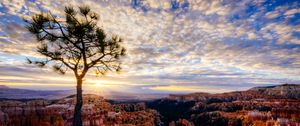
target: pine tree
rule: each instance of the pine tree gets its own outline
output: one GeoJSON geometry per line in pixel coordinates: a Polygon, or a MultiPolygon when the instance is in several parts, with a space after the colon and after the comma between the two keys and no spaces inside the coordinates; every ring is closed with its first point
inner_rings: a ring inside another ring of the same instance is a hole
{"type": "Polygon", "coordinates": [[[104,75],[108,71],[119,71],[121,62],[120,57],[124,56],[126,51],[124,47],[121,46],[122,39],[118,36],[108,37],[102,28],[97,25],[99,17],[96,13],[92,12],[88,6],[83,6],[76,9],[69,7],[65,7],[65,20],[62,21],[50,13],[42,13],[33,15],[30,20],[24,20],[28,23],[26,27],[30,33],[34,34],[38,41],[39,45],[37,48],[37,52],[46,57],[44,59],[34,60],[27,59],[29,63],[35,64],[42,67],[48,64],[53,66],[54,70],[62,74],[65,74],[67,70],[72,70],[76,78],[77,84],[77,94],[73,122],[74,126],[82,126],[81,114],[81,110],[83,102],[82,97],[82,87],[83,79],[89,70],[94,69],[98,75],[104,75]]]}

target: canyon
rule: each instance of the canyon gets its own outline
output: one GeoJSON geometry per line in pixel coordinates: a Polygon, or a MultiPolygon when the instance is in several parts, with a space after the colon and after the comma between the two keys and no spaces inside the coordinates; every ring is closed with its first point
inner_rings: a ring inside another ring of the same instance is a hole
{"type": "MultiPolygon", "coordinates": [[[[104,97],[92,94],[84,94],[84,103],[82,111],[82,117],[85,126],[135,126],[223,126],[296,126],[300,126],[300,85],[292,84],[284,84],[282,85],[263,87],[255,87],[245,91],[239,91],[215,94],[206,93],[176,94],[171,94],[166,97],[153,100],[118,101],[106,99],[104,97]]],[[[70,126],[72,122],[73,113],[75,101],[75,95],[69,95],[69,96],[57,99],[2,99],[0,102],[0,126],[70,126]]]]}

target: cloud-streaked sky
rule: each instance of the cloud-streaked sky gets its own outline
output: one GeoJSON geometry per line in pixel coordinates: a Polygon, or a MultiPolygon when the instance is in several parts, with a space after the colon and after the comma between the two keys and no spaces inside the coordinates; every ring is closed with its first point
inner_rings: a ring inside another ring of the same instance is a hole
{"type": "Polygon", "coordinates": [[[95,77],[93,72],[91,71],[85,81],[85,87],[105,92],[116,91],[141,93],[192,92],[200,91],[209,92],[222,92],[247,89],[251,87],[287,83],[300,83],[300,2],[295,0],[175,0],[68,0],[0,0],[0,84],[21,88],[36,89],[74,89],[75,81],[72,74],[62,75],[57,74],[49,68],[39,68],[26,63],[26,57],[33,58],[43,58],[35,52],[36,42],[35,38],[26,31],[22,18],[27,18],[36,13],[51,11],[52,14],[63,17],[64,6],[69,5],[79,6],[88,5],[101,16],[98,25],[103,27],[108,34],[118,34],[124,39],[128,54],[123,60],[123,71],[119,74],[110,73],[105,77],[95,77]]]}

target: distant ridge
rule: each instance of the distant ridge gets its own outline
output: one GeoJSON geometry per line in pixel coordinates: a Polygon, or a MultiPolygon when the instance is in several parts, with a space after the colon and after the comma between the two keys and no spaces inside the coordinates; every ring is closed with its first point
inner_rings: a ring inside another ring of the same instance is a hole
{"type": "Polygon", "coordinates": [[[0,89],[5,89],[10,88],[8,86],[4,85],[0,85],[0,89]]]}
{"type": "Polygon", "coordinates": [[[283,85],[278,85],[259,87],[254,87],[248,90],[244,91],[237,91],[222,93],[213,94],[201,92],[198,92],[186,94],[170,94],[167,98],[167,99],[183,101],[202,101],[209,102],[209,100],[216,100],[224,101],[224,100],[229,102],[232,101],[241,100],[262,99],[282,99],[280,98],[287,99],[300,99],[300,84],[281,84],[283,85]]]}
{"type": "Polygon", "coordinates": [[[288,98],[300,98],[300,85],[298,84],[281,84],[283,85],[278,85],[262,87],[255,87],[248,90],[251,91],[256,91],[262,94],[262,95],[277,96],[282,96],[288,98]]]}
{"type": "MultiPolygon", "coordinates": [[[[235,91],[231,92],[214,94],[202,92],[198,92],[187,94],[169,94],[169,96],[160,94],[147,95],[139,94],[131,94],[119,92],[114,92],[112,96],[105,96],[106,98],[120,101],[137,100],[151,100],[159,98],[163,98],[163,97],[171,99],[207,99],[207,97],[219,97],[221,96],[225,98],[229,97],[237,99],[242,99],[249,98],[247,99],[256,98],[283,98],[296,99],[300,99],[300,84],[281,84],[283,85],[278,85],[258,87],[254,87],[248,90],[244,91],[235,91]]],[[[5,85],[0,85],[0,99],[55,99],[64,97],[68,96],[70,97],[74,97],[74,90],[52,90],[48,91],[46,90],[33,90],[25,89],[11,88],[5,85]]]]}
{"type": "MultiPolygon", "coordinates": [[[[34,90],[28,89],[12,88],[4,85],[0,85],[0,101],[3,100],[20,100],[27,101],[33,99],[49,99],[49,100],[62,98],[65,97],[69,98],[77,96],[75,95],[75,90],[34,90]]],[[[162,97],[166,97],[168,95],[164,94],[145,94],[117,92],[112,92],[111,91],[112,95],[107,95],[99,94],[102,96],[106,98],[107,99],[112,99],[118,101],[140,101],[157,99],[162,97]]],[[[87,91],[87,93],[93,94],[97,94],[97,92],[92,92],[87,91]]],[[[84,92],[82,92],[86,95],[89,95],[84,92]]]]}
{"type": "Polygon", "coordinates": [[[254,87],[249,90],[265,89],[270,88],[283,87],[289,87],[293,86],[298,87],[300,86],[300,84],[283,84],[281,85],[276,85],[268,86],[264,86],[254,87]]]}
{"type": "Polygon", "coordinates": [[[51,91],[43,90],[33,90],[27,89],[11,88],[7,86],[3,85],[0,85],[0,99],[4,99],[2,100],[9,99],[55,99],[60,98],[71,94],[75,91],[71,90],[49,90],[51,91]]]}

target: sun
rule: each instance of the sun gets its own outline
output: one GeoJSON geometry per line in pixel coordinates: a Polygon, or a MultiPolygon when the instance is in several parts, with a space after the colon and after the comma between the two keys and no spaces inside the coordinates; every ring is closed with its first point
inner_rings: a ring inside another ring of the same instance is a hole
{"type": "Polygon", "coordinates": [[[121,85],[127,84],[126,83],[113,80],[109,80],[105,79],[107,80],[93,79],[95,80],[90,80],[86,83],[89,83],[88,88],[92,90],[101,90],[105,91],[114,90],[119,90],[123,89],[124,86],[121,85]],[[123,88],[120,88],[121,87],[123,88]]]}
{"type": "Polygon", "coordinates": [[[103,86],[102,82],[98,81],[95,83],[96,88],[97,87],[99,87],[103,86]]]}
{"type": "Polygon", "coordinates": [[[91,86],[94,87],[100,88],[101,86],[101,88],[108,87],[110,83],[110,81],[106,80],[94,80],[92,81],[91,82],[91,86]]]}

